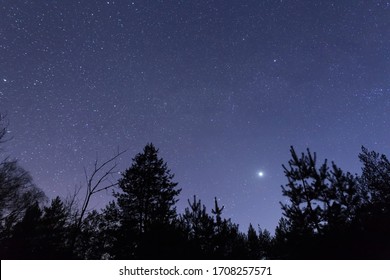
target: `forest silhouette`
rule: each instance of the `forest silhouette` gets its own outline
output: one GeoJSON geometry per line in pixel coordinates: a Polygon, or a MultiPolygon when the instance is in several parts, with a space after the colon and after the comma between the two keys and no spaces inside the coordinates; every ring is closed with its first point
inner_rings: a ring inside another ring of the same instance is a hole
{"type": "MultiPolygon", "coordinates": [[[[390,163],[386,156],[363,147],[358,157],[362,164],[362,173],[358,175],[343,171],[334,163],[325,162],[318,164],[315,153],[308,150],[300,155],[291,147],[291,159],[283,167],[287,182],[281,189],[288,202],[281,204],[283,215],[273,235],[266,229],[255,228],[250,224],[247,232],[241,232],[237,224],[222,216],[224,208],[215,197],[213,209],[209,212],[198,196],[188,199],[188,206],[183,213],[177,213],[175,206],[181,191],[166,163],[159,155],[156,147],[150,143],[133,158],[132,165],[122,173],[119,181],[106,185],[102,184],[116,167],[115,160],[121,153],[102,163],[95,162],[93,174],[87,175],[86,195],[81,207],[76,207],[76,195],[71,199],[55,198],[48,204],[45,194],[34,184],[31,176],[16,161],[4,156],[0,164],[0,259],[390,259],[390,163]],[[113,199],[104,209],[88,211],[89,201],[97,192],[113,189],[113,199]]],[[[0,114],[0,144],[8,140],[6,118],[0,114]]]]}

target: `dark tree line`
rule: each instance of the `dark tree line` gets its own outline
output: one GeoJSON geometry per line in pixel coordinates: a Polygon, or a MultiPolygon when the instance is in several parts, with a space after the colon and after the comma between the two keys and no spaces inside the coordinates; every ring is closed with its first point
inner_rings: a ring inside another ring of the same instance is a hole
{"type": "Polygon", "coordinates": [[[318,167],[316,161],[316,155],[308,151],[298,156],[294,149],[290,149],[292,158],[284,168],[288,183],[282,187],[283,194],[289,198],[289,203],[281,205],[284,215],[276,229],[271,254],[271,258],[304,259],[390,259],[390,253],[390,179],[390,164],[385,155],[381,155],[362,147],[362,152],[358,155],[363,167],[361,176],[342,171],[333,161],[329,166],[326,160],[318,167]]]}
{"type": "MultiPolygon", "coordinates": [[[[224,208],[215,197],[213,210],[209,211],[195,195],[183,213],[177,213],[175,205],[181,190],[163,159],[158,156],[158,149],[149,143],[133,160],[132,165],[122,174],[118,182],[110,182],[107,187],[90,183],[91,191],[114,187],[114,200],[101,210],[86,211],[86,206],[79,210],[70,202],[57,197],[45,206],[45,194],[34,185],[30,175],[17,162],[6,157],[0,162],[0,259],[390,259],[390,163],[385,156],[363,148],[359,158],[363,165],[361,176],[344,172],[334,163],[324,162],[318,166],[316,155],[308,151],[299,155],[291,148],[291,159],[284,168],[287,184],[282,187],[283,195],[288,198],[288,203],[281,204],[283,215],[273,236],[266,230],[250,226],[245,233],[240,231],[238,225],[223,216],[224,208]]],[[[0,118],[0,144],[6,135],[4,118],[0,118]]],[[[114,169],[110,168],[96,182],[101,182],[114,169]]],[[[95,164],[95,171],[112,160],[101,165],[95,164]]]]}

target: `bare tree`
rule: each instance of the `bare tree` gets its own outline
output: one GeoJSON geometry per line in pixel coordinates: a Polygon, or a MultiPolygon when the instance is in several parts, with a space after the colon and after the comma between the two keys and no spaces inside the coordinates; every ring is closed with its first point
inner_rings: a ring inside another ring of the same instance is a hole
{"type": "MultiPolygon", "coordinates": [[[[123,151],[119,152],[119,149],[114,156],[100,164],[97,157],[94,163],[93,170],[89,175],[85,167],[84,171],[86,182],[86,192],[82,204],[78,218],[76,224],[76,228],[78,231],[81,227],[84,216],[87,210],[92,197],[95,194],[109,189],[117,185],[118,185],[118,181],[114,179],[114,174],[118,174],[117,168],[117,164],[116,160],[123,154],[127,151],[123,151]]],[[[79,192],[75,192],[76,194],[79,192]]]]}

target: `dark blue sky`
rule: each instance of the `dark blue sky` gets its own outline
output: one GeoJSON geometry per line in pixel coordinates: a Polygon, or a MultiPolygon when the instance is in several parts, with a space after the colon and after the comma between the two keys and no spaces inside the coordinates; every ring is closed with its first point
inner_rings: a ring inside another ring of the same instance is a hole
{"type": "MultiPolygon", "coordinates": [[[[308,147],[322,158],[333,160],[346,170],[359,173],[360,167],[357,156],[362,146],[390,155],[390,1],[96,1],[15,1],[0,1],[0,112],[8,114],[13,140],[6,145],[6,153],[18,159],[49,197],[71,193],[76,185],[84,184],[83,166],[90,170],[97,154],[102,161],[113,155],[117,147],[129,150],[119,161],[119,172],[131,165],[131,159],[150,141],[157,146],[183,190],[179,201],[179,211],[186,205],[186,200],[196,194],[209,207],[216,195],[225,207],[225,216],[242,225],[245,231],[249,222],[273,230],[281,214],[279,203],[282,199],[280,185],[286,183],[281,165],[288,161],[290,144],[300,152],[308,147]],[[256,175],[261,169],[263,177],[256,175]]],[[[101,208],[110,195],[103,194],[93,204],[101,208]]]]}

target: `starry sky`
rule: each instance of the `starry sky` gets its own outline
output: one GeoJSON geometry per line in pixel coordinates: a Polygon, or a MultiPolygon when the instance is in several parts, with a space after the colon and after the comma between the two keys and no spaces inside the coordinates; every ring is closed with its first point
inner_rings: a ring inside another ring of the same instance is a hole
{"type": "MultiPolygon", "coordinates": [[[[224,215],[245,230],[250,222],[272,231],[281,215],[279,201],[284,201],[280,186],[286,182],[281,165],[288,162],[290,144],[300,152],[308,148],[317,153],[319,158],[333,160],[342,168],[355,173],[361,169],[357,156],[362,146],[390,155],[390,1],[351,0],[323,1],[252,0],[248,1],[217,0],[181,1],[110,1],[0,0],[0,112],[8,114],[10,135],[14,138],[4,146],[6,153],[17,159],[23,167],[30,171],[36,183],[51,198],[57,195],[64,197],[78,185],[85,185],[83,167],[90,171],[97,156],[101,160],[110,158],[118,148],[127,151],[118,161],[118,170],[123,171],[131,165],[132,159],[150,141],[157,146],[182,189],[178,206],[179,213],[187,204],[195,193],[210,209],[215,195],[225,207],[224,215]]],[[[95,198],[92,207],[100,208],[111,199],[109,191],[95,198]]]]}

